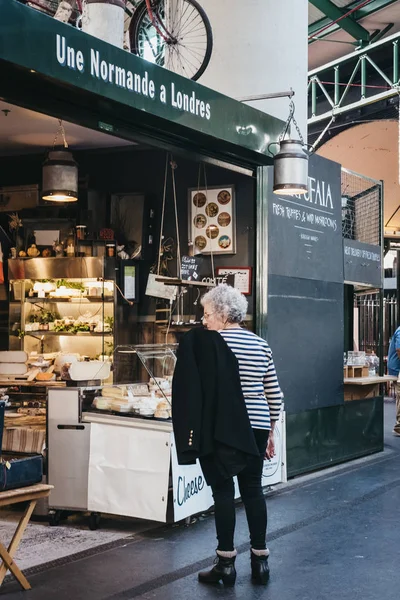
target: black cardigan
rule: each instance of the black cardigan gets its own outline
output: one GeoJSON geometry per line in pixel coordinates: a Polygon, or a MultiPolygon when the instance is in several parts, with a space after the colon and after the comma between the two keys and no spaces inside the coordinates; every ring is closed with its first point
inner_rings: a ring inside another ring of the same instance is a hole
{"type": "MultiPolygon", "coordinates": [[[[193,464],[196,459],[212,455],[220,473],[225,477],[235,475],[245,467],[249,456],[255,456],[259,454],[249,419],[241,387],[237,359],[219,333],[201,328],[192,330],[183,337],[178,348],[176,365],[172,385],[172,415],[178,464],[193,464]]],[[[203,472],[208,483],[212,483],[212,473],[203,472]]]]}

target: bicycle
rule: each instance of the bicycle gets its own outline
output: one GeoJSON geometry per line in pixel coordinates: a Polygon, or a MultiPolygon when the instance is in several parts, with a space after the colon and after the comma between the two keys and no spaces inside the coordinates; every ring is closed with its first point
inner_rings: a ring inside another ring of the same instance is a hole
{"type": "MultiPolygon", "coordinates": [[[[124,30],[125,28],[125,38],[124,48],[142,58],[193,80],[199,79],[206,69],[211,57],[213,45],[213,38],[211,24],[204,10],[199,4],[197,0],[126,0],[124,30]]],[[[56,17],[77,27],[81,27],[84,4],[85,0],[66,0],[65,4],[71,8],[56,17]]],[[[60,0],[18,0],[21,2],[54,17],[59,11],[60,0]]]]}
{"type": "Polygon", "coordinates": [[[211,58],[213,43],[213,38],[211,24],[204,10],[196,0],[128,0],[127,7],[128,12],[130,4],[134,9],[129,27],[129,38],[131,51],[142,58],[148,60],[193,80],[199,79],[207,67],[211,58]]]}

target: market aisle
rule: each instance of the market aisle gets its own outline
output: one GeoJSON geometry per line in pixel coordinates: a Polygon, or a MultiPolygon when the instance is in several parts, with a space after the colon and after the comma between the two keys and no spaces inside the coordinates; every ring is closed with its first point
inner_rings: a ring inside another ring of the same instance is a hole
{"type": "MultiPolygon", "coordinates": [[[[34,516],[27,529],[17,552],[16,560],[22,571],[55,560],[63,560],[76,555],[87,555],[93,552],[97,552],[99,547],[115,547],[123,544],[125,539],[132,538],[146,530],[154,528],[154,523],[146,521],[118,518],[104,518],[100,529],[91,532],[88,528],[88,518],[78,513],[61,522],[60,526],[54,527],[49,526],[47,520],[36,520],[34,516]]],[[[0,514],[0,540],[10,540],[14,532],[17,523],[21,515],[20,510],[1,509],[0,514]]]]}
{"type": "MultiPolygon", "coordinates": [[[[336,595],[342,600],[375,600],[380,597],[390,600],[399,598],[396,580],[399,536],[398,517],[400,439],[391,435],[394,413],[394,403],[385,403],[387,447],[383,454],[319,477],[305,478],[269,498],[271,565],[273,576],[267,589],[252,586],[249,578],[247,538],[243,509],[238,510],[238,582],[233,590],[220,591],[199,585],[196,580],[197,571],[211,564],[214,545],[214,534],[212,518],[200,520],[190,528],[161,528],[139,535],[133,540],[126,540],[126,545],[30,576],[33,589],[28,598],[44,600],[94,599],[99,600],[160,599],[212,598],[219,596],[241,598],[279,598],[283,600],[324,600],[336,595]]],[[[0,593],[0,597],[11,599],[27,598],[14,584],[7,584],[0,593]]]]}

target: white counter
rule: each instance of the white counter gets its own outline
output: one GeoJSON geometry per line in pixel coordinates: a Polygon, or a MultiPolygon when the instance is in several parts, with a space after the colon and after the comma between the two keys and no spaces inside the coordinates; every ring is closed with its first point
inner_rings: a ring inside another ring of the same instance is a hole
{"type": "MultiPolygon", "coordinates": [[[[51,389],[48,398],[49,464],[50,482],[56,487],[50,499],[50,507],[56,510],[79,510],[133,517],[163,522],[170,520],[178,521],[208,509],[213,503],[211,491],[206,484],[199,464],[184,466],[178,464],[171,422],[91,412],[81,412],[82,396],[80,388],[65,388],[61,390],[51,389]]],[[[271,461],[265,461],[263,476],[263,486],[272,485],[286,479],[285,440],[285,413],[277,424],[275,436],[277,456],[271,461]]]]}
{"type": "Polygon", "coordinates": [[[114,424],[123,427],[127,427],[139,429],[144,429],[150,431],[155,431],[172,432],[172,421],[159,421],[152,419],[147,419],[105,414],[103,415],[98,413],[84,412],[82,415],[82,421],[85,422],[103,424],[114,424]]]}

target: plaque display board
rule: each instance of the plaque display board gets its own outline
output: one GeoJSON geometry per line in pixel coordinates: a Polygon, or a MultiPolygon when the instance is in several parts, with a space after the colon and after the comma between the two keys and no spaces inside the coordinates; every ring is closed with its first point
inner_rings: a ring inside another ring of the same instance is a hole
{"type": "Polygon", "coordinates": [[[192,240],[195,254],[232,254],[236,254],[235,208],[235,190],[233,185],[216,187],[189,189],[189,238],[192,240]]]}

